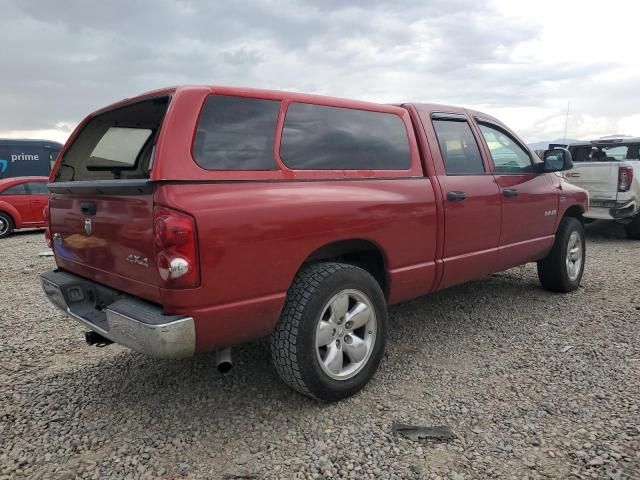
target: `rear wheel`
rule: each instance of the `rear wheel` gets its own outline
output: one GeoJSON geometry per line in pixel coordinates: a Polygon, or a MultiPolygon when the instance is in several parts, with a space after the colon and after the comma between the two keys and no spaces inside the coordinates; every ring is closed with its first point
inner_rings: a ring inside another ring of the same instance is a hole
{"type": "Polygon", "coordinates": [[[640,212],[633,217],[631,221],[624,226],[626,235],[629,239],[640,240],[640,212]]]}
{"type": "Polygon", "coordinates": [[[551,291],[564,293],[576,290],[579,286],[584,272],[585,256],[585,241],[583,224],[577,219],[572,217],[565,217],[561,221],[556,234],[555,242],[552,249],[548,255],[537,263],[538,276],[543,287],[551,291]]]}
{"type": "Polygon", "coordinates": [[[378,283],[367,271],[352,265],[337,263],[320,263],[307,266],[300,271],[288,293],[286,304],[281,317],[272,336],[271,346],[273,362],[283,381],[299,392],[323,401],[335,401],[352,395],[364,387],[375,372],[383,356],[386,336],[386,301],[378,283]]]}
{"type": "Polygon", "coordinates": [[[12,217],[7,214],[3,212],[0,212],[0,238],[7,237],[11,235],[14,229],[14,223],[12,217]]]}

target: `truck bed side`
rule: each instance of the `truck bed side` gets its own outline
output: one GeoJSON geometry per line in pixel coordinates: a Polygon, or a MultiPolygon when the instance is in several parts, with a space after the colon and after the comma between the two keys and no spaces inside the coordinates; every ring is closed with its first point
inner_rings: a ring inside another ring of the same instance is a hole
{"type": "Polygon", "coordinates": [[[386,265],[388,300],[394,303],[426,293],[432,288],[435,271],[436,211],[433,191],[427,178],[413,177],[405,179],[375,179],[355,181],[200,183],[166,182],[158,186],[155,195],[155,203],[188,212],[195,218],[198,229],[202,285],[197,289],[179,291],[167,290],[162,292],[163,303],[174,313],[189,312],[200,321],[196,322],[198,342],[210,346],[222,338],[239,342],[245,340],[243,330],[255,337],[256,330],[268,334],[277,320],[291,282],[301,265],[318,251],[330,252],[331,245],[338,247],[341,242],[361,242],[381,251],[386,265]]]}

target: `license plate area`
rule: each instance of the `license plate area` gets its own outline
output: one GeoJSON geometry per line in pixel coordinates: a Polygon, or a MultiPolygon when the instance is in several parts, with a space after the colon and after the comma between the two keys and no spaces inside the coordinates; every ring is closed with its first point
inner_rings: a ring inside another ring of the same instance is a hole
{"type": "Polygon", "coordinates": [[[41,275],[41,281],[44,292],[52,303],[63,311],[69,313],[103,329],[108,331],[108,324],[104,308],[123,297],[117,291],[63,271],[53,271],[41,275]]]}

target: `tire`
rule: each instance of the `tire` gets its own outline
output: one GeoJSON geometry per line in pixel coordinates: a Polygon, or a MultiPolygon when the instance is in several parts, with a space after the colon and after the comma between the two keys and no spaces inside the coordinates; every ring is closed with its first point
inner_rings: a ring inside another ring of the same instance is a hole
{"type": "Polygon", "coordinates": [[[579,287],[584,271],[586,252],[584,230],[582,223],[578,219],[571,217],[565,217],[561,221],[556,233],[556,238],[552,249],[545,258],[537,262],[537,268],[539,280],[544,288],[551,291],[565,293],[573,291],[579,287]]]}
{"type": "Polygon", "coordinates": [[[13,232],[15,225],[13,220],[11,216],[3,212],[0,212],[0,238],[4,238],[10,236],[13,232]]]}
{"type": "Polygon", "coordinates": [[[631,218],[633,219],[629,223],[624,225],[624,227],[627,238],[634,240],[640,240],[640,212],[631,218]]]}
{"type": "Polygon", "coordinates": [[[282,315],[271,337],[272,360],[279,375],[286,384],[303,394],[322,401],[335,401],[351,396],[363,388],[375,373],[384,353],[387,327],[386,300],[378,283],[368,272],[354,265],[338,263],[317,263],[302,267],[288,292],[282,315]]]}

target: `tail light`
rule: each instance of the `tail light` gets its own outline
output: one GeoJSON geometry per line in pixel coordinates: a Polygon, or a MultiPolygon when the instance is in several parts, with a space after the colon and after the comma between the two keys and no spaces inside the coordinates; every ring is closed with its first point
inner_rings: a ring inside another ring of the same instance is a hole
{"type": "Polygon", "coordinates": [[[626,192],[630,190],[632,184],[633,178],[633,168],[626,166],[620,166],[618,172],[618,192],[626,192]]]}
{"type": "Polygon", "coordinates": [[[52,248],[51,235],[50,224],[49,205],[46,205],[43,210],[43,216],[45,223],[45,232],[44,234],[46,243],[48,247],[48,248],[52,248]]]}
{"type": "Polygon", "coordinates": [[[154,238],[156,265],[163,286],[170,288],[194,288],[199,286],[200,281],[195,221],[191,216],[164,207],[154,209],[154,238]]]}

